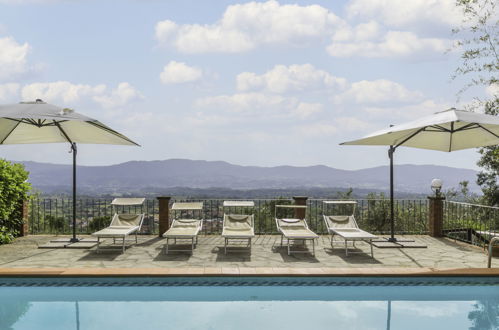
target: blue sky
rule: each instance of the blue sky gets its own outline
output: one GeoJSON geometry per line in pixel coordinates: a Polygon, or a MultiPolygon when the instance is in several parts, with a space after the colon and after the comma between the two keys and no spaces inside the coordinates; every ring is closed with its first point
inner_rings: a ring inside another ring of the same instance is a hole
{"type": "MultiPolygon", "coordinates": [[[[457,102],[456,93],[464,84],[462,80],[451,81],[450,76],[459,63],[458,52],[447,52],[455,37],[450,32],[462,19],[452,0],[430,0],[388,1],[384,0],[239,2],[233,1],[114,1],[0,0],[0,103],[10,103],[38,98],[94,117],[138,142],[142,148],[86,145],[79,148],[79,163],[89,165],[112,164],[132,160],[152,160],[174,158],[221,160],[243,165],[310,165],[321,164],[344,169],[355,169],[388,164],[386,147],[340,147],[340,142],[358,138],[379,129],[453,107],[461,107],[475,96],[487,96],[487,90],[472,89],[457,102]]],[[[447,153],[401,148],[396,152],[396,163],[436,164],[475,169],[478,156],[475,150],[447,153]]],[[[64,163],[71,161],[67,145],[16,146],[2,146],[1,156],[9,159],[64,163]]]]}

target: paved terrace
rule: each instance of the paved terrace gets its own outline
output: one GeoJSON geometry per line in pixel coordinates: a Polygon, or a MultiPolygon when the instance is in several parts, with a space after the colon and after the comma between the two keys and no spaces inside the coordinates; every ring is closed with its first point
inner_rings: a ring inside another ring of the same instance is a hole
{"type": "MultiPolygon", "coordinates": [[[[39,249],[38,246],[59,237],[40,235],[19,238],[12,244],[0,246],[0,275],[17,274],[61,274],[69,269],[69,274],[158,274],[281,274],[340,274],[347,275],[380,273],[391,274],[420,274],[453,270],[460,274],[473,274],[478,272],[472,268],[480,268],[487,274],[499,274],[498,269],[483,270],[486,266],[487,256],[482,249],[445,238],[435,238],[427,236],[410,236],[420,243],[427,244],[427,248],[388,249],[374,248],[374,260],[370,255],[370,246],[362,242],[357,244],[359,254],[345,255],[342,242],[338,241],[334,251],[330,246],[328,237],[322,235],[318,240],[315,258],[309,254],[297,254],[289,256],[285,247],[280,248],[280,235],[261,235],[254,239],[251,255],[245,249],[225,255],[223,251],[223,239],[219,236],[200,236],[199,243],[192,256],[187,253],[176,252],[169,255],[163,254],[164,239],[153,236],[139,236],[139,243],[131,247],[122,255],[119,251],[105,251],[112,240],[108,239],[102,246],[102,253],[96,253],[94,249],[39,249]]],[[[499,261],[496,257],[492,266],[499,267],[499,261]]]]}

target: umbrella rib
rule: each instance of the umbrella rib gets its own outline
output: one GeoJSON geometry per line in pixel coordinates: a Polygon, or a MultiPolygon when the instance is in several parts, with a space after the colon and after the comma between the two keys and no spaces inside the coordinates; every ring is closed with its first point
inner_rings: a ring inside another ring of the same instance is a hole
{"type": "Polygon", "coordinates": [[[54,122],[53,120],[55,126],[57,126],[64,136],[68,141],[71,144],[73,144],[73,142],[69,137],[61,126],[58,122],[54,120],[54,122]]]}
{"type": "Polygon", "coordinates": [[[439,125],[433,125],[431,126],[427,126],[430,127],[435,128],[439,131],[449,132],[453,132],[451,130],[447,129],[446,128],[439,125]]]}
{"type": "Polygon", "coordinates": [[[113,130],[105,126],[95,122],[89,121],[87,121],[87,123],[95,126],[110,133],[123,139],[135,145],[140,146],[140,145],[129,139],[125,136],[116,131],[113,130]]]}
{"type": "Polygon", "coordinates": [[[18,121],[17,121],[16,125],[13,127],[11,131],[9,131],[9,133],[4,137],[0,143],[1,144],[5,143],[4,142],[13,132],[20,124],[22,122],[18,121]]]}
{"type": "Polygon", "coordinates": [[[455,130],[454,132],[456,132],[464,130],[474,129],[478,127],[480,127],[480,125],[476,123],[470,123],[468,124],[463,126],[455,130]]]}
{"type": "Polygon", "coordinates": [[[486,131],[494,136],[494,137],[499,138],[499,136],[488,129],[479,124],[477,124],[478,126],[479,127],[486,131]]]}
{"type": "Polygon", "coordinates": [[[411,139],[415,136],[421,132],[425,130],[426,126],[419,129],[415,132],[410,135],[399,143],[394,146],[394,150],[395,149],[404,143],[411,139]]]}

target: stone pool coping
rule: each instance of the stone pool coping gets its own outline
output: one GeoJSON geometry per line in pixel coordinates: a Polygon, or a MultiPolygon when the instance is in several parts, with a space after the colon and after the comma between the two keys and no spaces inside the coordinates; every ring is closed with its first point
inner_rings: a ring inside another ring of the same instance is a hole
{"type": "Polygon", "coordinates": [[[444,268],[440,269],[430,268],[318,268],[250,267],[188,267],[168,268],[163,268],[0,268],[0,278],[5,277],[174,277],[187,276],[191,277],[234,276],[265,277],[317,277],[321,276],[342,277],[430,277],[499,276],[499,268],[444,268]]]}

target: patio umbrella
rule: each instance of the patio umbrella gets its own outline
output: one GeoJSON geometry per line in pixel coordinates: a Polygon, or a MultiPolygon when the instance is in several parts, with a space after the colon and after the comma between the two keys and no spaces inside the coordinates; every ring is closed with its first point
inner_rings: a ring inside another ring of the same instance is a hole
{"type": "Polygon", "coordinates": [[[38,99],[34,102],[22,102],[18,104],[0,105],[0,144],[20,144],[59,143],[64,142],[70,144],[73,155],[73,225],[73,236],[70,241],[72,243],[77,242],[76,233],[76,165],[77,143],[92,144],[133,145],[139,146],[138,144],[96,120],[77,113],[71,109],[58,107],[44,102],[38,99]]]}
{"type": "Polygon", "coordinates": [[[499,117],[451,108],[420,119],[403,124],[391,126],[387,129],[379,131],[357,140],[341,143],[341,145],[370,145],[379,146],[384,145],[389,146],[388,154],[390,161],[390,209],[391,233],[390,242],[398,242],[394,235],[394,208],[393,165],[393,155],[396,149],[401,146],[449,152],[472,148],[495,145],[499,144],[499,117]]]}

